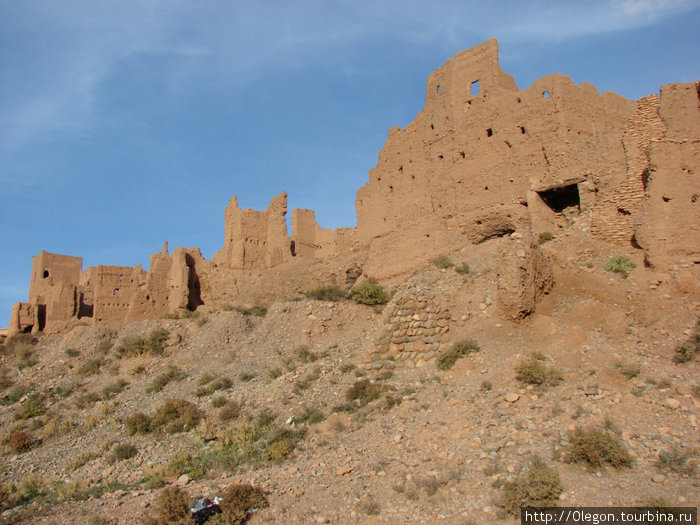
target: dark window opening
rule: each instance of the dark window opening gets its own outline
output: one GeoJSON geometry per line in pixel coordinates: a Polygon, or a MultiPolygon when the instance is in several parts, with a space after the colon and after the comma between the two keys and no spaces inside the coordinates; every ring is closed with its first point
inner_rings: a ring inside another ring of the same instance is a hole
{"type": "Polygon", "coordinates": [[[465,152],[463,150],[461,153],[460,151],[461,158],[464,158],[462,159],[466,158],[465,152]]]}
{"type": "Polygon", "coordinates": [[[121,275],[119,275],[118,279],[121,280],[123,279],[123,276],[121,275]]]}
{"type": "Polygon", "coordinates": [[[467,101],[467,105],[470,106],[471,106],[471,101],[467,101]]]}
{"type": "Polygon", "coordinates": [[[694,203],[696,202],[699,196],[697,193],[691,196],[691,202],[694,203]]]}
{"type": "Polygon", "coordinates": [[[293,239],[290,243],[290,249],[291,255],[295,257],[296,255],[296,249],[295,242],[293,239]]]}
{"type": "Polygon", "coordinates": [[[487,131],[487,136],[489,137],[493,136],[493,132],[492,128],[489,128],[485,131],[487,131]]]}
{"type": "Polygon", "coordinates": [[[434,130],[435,129],[433,124],[431,124],[431,129],[434,130]]]}
{"type": "Polygon", "coordinates": [[[484,190],[489,190],[488,186],[486,186],[485,185],[484,190]]]}
{"type": "Polygon", "coordinates": [[[638,242],[635,235],[633,234],[631,238],[631,245],[636,249],[643,249],[642,247],[638,242]]]}
{"type": "Polygon", "coordinates": [[[148,295],[146,295],[146,300],[149,301],[150,300],[150,296],[148,295]]]}
{"type": "Polygon", "coordinates": [[[391,184],[389,187],[390,192],[393,192],[393,187],[391,184]]]}
{"type": "Polygon", "coordinates": [[[400,171],[398,172],[403,172],[403,166],[400,166],[398,170],[400,171]]]}
{"type": "Polygon", "coordinates": [[[667,196],[662,196],[662,200],[665,202],[670,202],[671,200],[671,198],[667,196]]]}
{"type": "Polygon", "coordinates": [[[651,175],[650,176],[650,171],[647,167],[642,173],[641,176],[641,180],[645,191],[647,190],[649,182],[651,175]]]}
{"type": "Polygon", "coordinates": [[[440,94],[441,90],[441,88],[439,84],[437,87],[437,94],[440,94]]]}
{"type": "Polygon", "coordinates": [[[471,96],[478,96],[479,94],[479,80],[478,80],[471,83],[470,92],[471,96]]]}
{"type": "Polygon", "coordinates": [[[521,99],[519,96],[517,99],[517,103],[521,103],[521,99]]]}
{"type": "Polygon", "coordinates": [[[580,208],[580,198],[577,184],[573,184],[567,186],[550,189],[545,191],[537,192],[540,197],[550,209],[557,213],[561,213],[564,209],[572,207],[580,208]]]}
{"type": "Polygon", "coordinates": [[[118,294],[119,290],[119,288],[114,288],[113,293],[114,294],[118,294]]]}
{"type": "Polygon", "coordinates": [[[550,96],[550,92],[548,91],[544,91],[543,94],[543,98],[549,98],[550,96]]]}
{"type": "Polygon", "coordinates": [[[526,132],[525,128],[524,126],[520,126],[520,128],[521,134],[525,134],[526,132]]]}
{"type": "Polygon", "coordinates": [[[188,303],[186,307],[188,311],[195,311],[199,306],[204,304],[204,303],[201,297],[201,283],[196,269],[195,260],[191,255],[186,254],[186,264],[188,268],[188,303]]]}
{"type": "Polygon", "coordinates": [[[439,155],[439,158],[441,161],[444,160],[444,155],[439,155]]]}
{"type": "Polygon", "coordinates": [[[631,215],[631,212],[623,208],[619,207],[618,206],[617,211],[618,213],[622,215],[628,216],[631,215]]]}
{"type": "Polygon", "coordinates": [[[43,278],[48,278],[49,276],[49,272],[48,270],[44,270],[43,274],[43,278]]]}
{"type": "Polygon", "coordinates": [[[40,331],[43,331],[45,327],[46,323],[46,305],[37,305],[37,316],[39,328],[40,331]]]}

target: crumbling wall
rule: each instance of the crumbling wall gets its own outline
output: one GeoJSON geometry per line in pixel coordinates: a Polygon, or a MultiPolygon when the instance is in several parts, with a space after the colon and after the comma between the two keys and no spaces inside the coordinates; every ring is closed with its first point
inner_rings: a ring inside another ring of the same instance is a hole
{"type": "Polygon", "coordinates": [[[642,204],[639,212],[635,218],[635,237],[637,242],[645,251],[647,264],[663,270],[675,262],[700,262],[700,238],[697,233],[700,229],[700,136],[700,82],[694,83],[664,85],[661,90],[659,114],[666,128],[662,136],[652,139],[649,149],[649,170],[645,177],[647,197],[642,204]]]}
{"type": "Polygon", "coordinates": [[[40,329],[36,310],[32,304],[24,302],[24,303],[17,302],[13,306],[11,312],[10,321],[8,326],[7,335],[11,336],[19,333],[36,332],[40,329]]]}
{"type": "Polygon", "coordinates": [[[552,265],[549,259],[529,232],[515,232],[509,236],[509,242],[504,245],[498,258],[498,301],[499,307],[505,316],[511,319],[518,320],[534,312],[536,305],[542,297],[551,290],[553,283],[552,265]]]}
{"type": "Polygon", "coordinates": [[[83,273],[78,291],[78,318],[92,317],[94,324],[113,327],[118,327],[122,326],[134,295],[141,284],[146,278],[146,273],[141,267],[111,266],[97,265],[99,266],[89,268],[83,273]]]}
{"type": "Polygon", "coordinates": [[[213,256],[212,260],[218,265],[231,269],[249,269],[270,268],[280,264],[291,257],[285,217],[287,212],[287,193],[283,193],[272,198],[267,209],[263,211],[248,209],[243,210],[239,208],[236,195],[231,199],[225,211],[225,234],[224,247],[213,256]]]}
{"type": "MultiPolygon", "coordinates": [[[[405,129],[391,128],[387,142],[379,155],[377,166],[370,171],[368,184],[358,191],[356,202],[359,241],[373,253],[373,244],[380,244],[385,266],[412,258],[417,254],[428,255],[441,244],[459,241],[453,227],[458,226],[463,241],[475,242],[515,230],[527,222],[528,191],[546,186],[553,188],[589,178],[609,178],[615,173],[622,181],[626,172],[625,152],[621,141],[626,123],[634,111],[635,103],[611,93],[601,95],[591,84],[576,85],[566,76],[552,75],[538,80],[530,88],[519,90],[510,76],[502,72],[498,64],[498,46],[494,39],[458,54],[430,75],[427,83],[425,107],[405,129]]],[[[382,265],[380,260],[374,261],[370,255],[370,269],[382,265]]]]}

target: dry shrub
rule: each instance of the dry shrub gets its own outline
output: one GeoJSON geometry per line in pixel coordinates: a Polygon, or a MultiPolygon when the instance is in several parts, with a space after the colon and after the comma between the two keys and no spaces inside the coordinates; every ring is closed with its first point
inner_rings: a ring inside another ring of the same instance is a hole
{"type": "Polygon", "coordinates": [[[539,457],[535,457],[529,468],[527,474],[514,481],[504,483],[501,505],[508,514],[518,514],[520,507],[555,507],[563,489],[557,471],[547,466],[539,457]]]}
{"type": "Polygon", "coordinates": [[[168,433],[174,433],[188,431],[195,428],[204,415],[194,403],[181,399],[167,399],[164,404],[160,405],[156,410],[150,424],[151,429],[158,429],[168,433]]]}
{"type": "Polygon", "coordinates": [[[437,359],[437,368],[441,370],[448,370],[455,364],[457,360],[479,350],[478,343],[472,339],[455,342],[450,348],[439,355],[437,359]]]}
{"type": "Polygon", "coordinates": [[[11,434],[8,445],[14,454],[19,454],[27,452],[37,445],[38,443],[31,434],[23,431],[16,431],[11,434]]]}
{"type": "Polygon", "coordinates": [[[548,367],[542,363],[538,357],[534,356],[527,360],[523,361],[516,366],[517,379],[522,382],[527,384],[538,385],[554,386],[560,383],[563,379],[560,371],[556,369],[548,367]]]}
{"type": "Polygon", "coordinates": [[[263,490],[248,484],[238,484],[229,487],[224,491],[220,503],[221,513],[215,516],[207,522],[213,525],[240,525],[245,523],[253,513],[260,509],[267,507],[268,503],[263,490]]]}
{"type": "Polygon", "coordinates": [[[616,436],[601,429],[593,427],[588,428],[576,427],[574,431],[568,433],[567,439],[569,443],[566,453],[566,461],[576,463],[586,463],[596,470],[607,463],[616,468],[631,467],[633,463],[633,459],[622,442],[616,436]]]}
{"type": "Polygon", "coordinates": [[[181,524],[192,523],[190,516],[190,499],[181,488],[171,486],[163,489],[158,495],[154,503],[154,509],[156,513],[156,523],[159,525],[181,524]]]}
{"type": "Polygon", "coordinates": [[[137,433],[148,433],[151,429],[151,418],[147,415],[141,412],[138,412],[128,417],[125,421],[125,425],[127,430],[128,435],[133,435],[137,433]]]}
{"type": "Polygon", "coordinates": [[[356,400],[360,402],[360,404],[364,405],[380,397],[382,392],[382,387],[375,383],[370,382],[367,378],[356,382],[346,392],[346,400],[350,402],[356,400]]]}

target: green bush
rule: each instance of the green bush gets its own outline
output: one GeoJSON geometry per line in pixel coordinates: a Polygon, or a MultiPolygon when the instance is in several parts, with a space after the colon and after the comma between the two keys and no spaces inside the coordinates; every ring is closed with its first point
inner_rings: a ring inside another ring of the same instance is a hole
{"type": "Polygon", "coordinates": [[[568,445],[566,451],[566,461],[574,463],[586,463],[596,470],[607,463],[616,468],[629,467],[633,464],[633,460],[626,448],[615,435],[598,428],[592,427],[587,428],[577,427],[567,435],[568,445]]]}
{"type": "Polygon", "coordinates": [[[103,399],[108,399],[122,392],[126,387],[129,383],[123,379],[119,379],[119,380],[106,386],[102,390],[102,395],[103,399]]]}
{"type": "Polygon", "coordinates": [[[605,270],[621,274],[623,278],[627,278],[630,271],[636,267],[636,264],[632,262],[628,256],[624,255],[620,255],[610,259],[609,261],[605,263],[604,268],[605,270]]]}
{"type": "Polygon", "coordinates": [[[472,339],[455,342],[450,348],[439,355],[437,359],[437,368],[441,370],[448,370],[455,364],[457,360],[466,356],[474,352],[478,352],[479,348],[478,343],[472,339]]]}
{"type": "Polygon", "coordinates": [[[117,349],[118,355],[125,357],[148,354],[147,353],[155,355],[162,355],[164,351],[164,345],[169,335],[169,331],[159,328],[152,331],[146,339],[136,336],[125,337],[120,343],[117,349]]]}
{"type": "Polygon", "coordinates": [[[167,370],[162,374],[158,375],[152,382],[146,391],[148,393],[156,393],[162,391],[168,383],[184,379],[187,375],[175,366],[168,366],[167,370]]]}
{"type": "Polygon", "coordinates": [[[454,264],[452,260],[448,256],[444,255],[440,255],[431,260],[432,264],[441,269],[446,269],[452,267],[454,264]]]}
{"type": "Polygon", "coordinates": [[[470,271],[470,266],[467,262],[463,262],[456,266],[455,267],[455,271],[460,274],[465,275],[469,273],[470,271]]]}
{"type": "Polygon", "coordinates": [[[147,415],[141,412],[138,412],[126,418],[125,423],[126,428],[129,435],[133,435],[137,433],[146,433],[150,432],[151,428],[151,418],[147,415]]]}
{"type": "Polygon", "coordinates": [[[294,349],[294,353],[297,357],[302,363],[308,363],[313,362],[319,359],[320,357],[319,355],[313,352],[305,345],[302,345],[294,349]]]}
{"type": "Polygon", "coordinates": [[[695,332],[682,344],[677,347],[672,361],[677,364],[693,361],[700,350],[700,322],[698,322],[695,328],[695,332]]]}
{"type": "Polygon", "coordinates": [[[105,363],[100,359],[90,359],[83,364],[78,370],[78,373],[81,375],[90,376],[99,374],[100,368],[105,363]]]}
{"type": "Polygon", "coordinates": [[[501,505],[508,514],[518,514],[521,507],[556,507],[563,488],[557,471],[547,466],[539,457],[535,457],[528,470],[527,474],[511,482],[506,482],[503,486],[503,492],[501,500],[501,505]]]}
{"type": "Polygon", "coordinates": [[[199,479],[204,477],[206,473],[206,467],[203,461],[198,458],[194,458],[189,454],[185,452],[177,452],[172,456],[168,462],[167,468],[168,474],[177,477],[186,474],[192,479],[199,479]]]}
{"type": "Polygon", "coordinates": [[[181,399],[167,399],[164,404],[160,405],[156,410],[151,420],[150,428],[156,430],[160,430],[167,433],[174,433],[188,431],[196,427],[203,416],[203,414],[194,403],[181,399]]]}
{"type": "Polygon", "coordinates": [[[382,387],[375,383],[370,382],[367,378],[356,382],[346,392],[346,398],[347,402],[358,401],[362,406],[380,397],[382,392],[382,387]]]}
{"type": "Polygon", "coordinates": [[[245,316],[249,316],[251,315],[259,317],[264,317],[267,313],[267,308],[260,305],[256,305],[248,308],[237,307],[234,309],[245,316]]]}
{"type": "Polygon", "coordinates": [[[323,421],[325,417],[322,411],[315,407],[310,407],[305,405],[300,413],[294,416],[294,422],[297,424],[301,424],[312,425],[323,421]]]}
{"type": "Polygon", "coordinates": [[[134,446],[128,443],[119,443],[113,447],[109,461],[112,463],[132,458],[138,454],[138,449],[134,446]]]}
{"type": "Polygon", "coordinates": [[[347,299],[348,297],[348,293],[337,286],[332,285],[330,286],[323,286],[315,288],[306,292],[305,296],[310,299],[325,301],[331,301],[335,302],[347,299]]]}
{"type": "Polygon", "coordinates": [[[219,412],[219,418],[222,422],[226,422],[238,418],[241,412],[241,407],[239,403],[235,400],[231,400],[224,404],[221,408],[219,412]]]}
{"type": "Polygon", "coordinates": [[[554,386],[560,383],[563,379],[561,372],[556,369],[545,366],[536,356],[532,356],[527,360],[523,361],[516,366],[516,378],[520,381],[526,384],[539,385],[554,386]]]}
{"type": "Polygon", "coordinates": [[[352,288],[350,292],[350,299],[358,304],[373,305],[386,304],[389,300],[389,295],[382,286],[374,282],[368,280],[352,288]]]}
{"type": "Polygon", "coordinates": [[[538,243],[541,245],[552,240],[553,240],[554,237],[552,233],[547,231],[548,232],[543,232],[538,235],[538,243]]]}
{"type": "Polygon", "coordinates": [[[44,406],[41,400],[32,395],[27,398],[21,405],[19,411],[15,415],[15,419],[22,420],[27,420],[44,414],[45,410],[44,406]]]}
{"type": "Polygon", "coordinates": [[[210,395],[219,390],[227,390],[231,388],[232,384],[231,380],[225,377],[217,378],[205,373],[198,382],[202,385],[197,388],[195,393],[199,397],[210,395]]]}

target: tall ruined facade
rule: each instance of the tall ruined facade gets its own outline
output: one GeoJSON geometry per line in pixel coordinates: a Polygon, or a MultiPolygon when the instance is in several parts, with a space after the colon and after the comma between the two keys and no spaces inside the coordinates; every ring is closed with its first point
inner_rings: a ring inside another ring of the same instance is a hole
{"type": "Polygon", "coordinates": [[[356,192],[357,228],[320,229],[311,210],[293,209],[291,236],[286,229],[287,194],[275,196],[265,211],[241,210],[234,196],[225,211],[225,246],[207,262],[197,248],[165,250],[152,256],[149,273],[140,268],[100,266],[82,271],[82,259],[43,252],[34,258],[28,302],[14,305],[9,331],[59,330],[75,320],[116,327],[141,319],[158,317],[169,312],[230,301],[247,302],[255,299],[248,282],[257,279],[271,289],[266,298],[280,298],[289,292],[291,269],[313,272],[313,261],[348,261],[348,273],[361,266],[363,275],[384,279],[407,274],[438,252],[528,228],[536,233],[565,227],[570,217],[586,212],[591,214],[590,234],[606,242],[643,250],[647,265],[663,269],[679,258],[700,262],[698,197],[700,193],[700,83],[663,85],[660,93],[632,101],[610,92],[601,94],[590,83],[574,84],[568,77],[557,74],[541,78],[528,88],[520,91],[512,77],[499,69],[497,41],[493,40],[459,53],[428,77],[425,107],[405,129],[393,127],[366,184],[356,192]]]}

